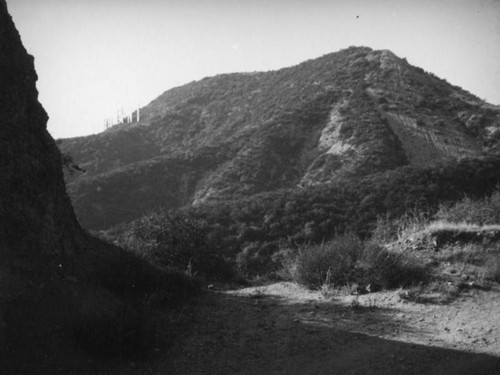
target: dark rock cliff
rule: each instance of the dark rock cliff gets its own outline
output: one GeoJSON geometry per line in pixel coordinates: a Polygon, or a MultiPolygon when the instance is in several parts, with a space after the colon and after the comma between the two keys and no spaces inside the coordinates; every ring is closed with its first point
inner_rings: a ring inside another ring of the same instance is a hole
{"type": "Polygon", "coordinates": [[[0,252],[4,254],[9,251],[30,256],[41,255],[62,255],[75,249],[75,239],[80,230],[70,202],[66,194],[61,165],[61,157],[54,141],[46,130],[48,116],[37,99],[38,93],[36,87],[37,75],[34,68],[34,59],[23,47],[20,37],[8,12],[5,0],[0,0],[0,7],[0,224],[0,252]]]}
{"type": "Polygon", "coordinates": [[[150,338],[155,337],[149,329],[155,309],[148,305],[148,313],[142,313],[152,294],[160,290],[165,296],[161,307],[196,290],[194,284],[179,275],[166,273],[129,253],[91,237],[79,225],[67,194],[63,177],[61,153],[46,129],[48,117],[38,100],[34,60],[23,47],[20,37],[8,12],[5,0],[0,0],[0,373],[11,374],[125,373],[120,369],[113,371],[101,369],[94,357],[112,357],[125,354],[138,357],[154,346],[150,338]],[[124,327],[131,332],[122,336],[124,327]]]}
{"type": "Polygon", "coordinates": [[[37,365],[39,358],[33,353],[42,346],[35,336],[48,337],[55,324],[65,319],[61,317],[68,308],[57,283],[72,273],[69,258],[80,250],[85,235],[78,224],[69,199],[66,193],[61,164],[61,155],[46,128],[48,117],[38,100],[38,93],[36,87],[37,75],[34,68],[34,58],[24,49],[19,35],[9,14],[4,0],[0,0],[0,366],[2,373],[27,373],[22,371],[19,363],[37,365]],[[31,360],[26,362],[25,355],[31,360]]]}

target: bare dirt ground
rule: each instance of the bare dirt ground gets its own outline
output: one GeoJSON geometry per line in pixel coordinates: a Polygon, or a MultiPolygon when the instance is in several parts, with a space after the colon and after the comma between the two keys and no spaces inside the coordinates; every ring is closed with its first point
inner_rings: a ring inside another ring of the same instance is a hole
{"type": "Polygon", "coordinates": [[[226,291],[209,291],[191,306],[179,312],[179,320],[183,322],[175,333],[175,342],[166,353],[159,354],[157,363],[147,369],[147,373],[158,374],[500,374],[500,290],[481,291],[477,290],[469,291],[449,304],[424,304],[405,301],[400,298],[400,291],[387,291],[357,296],[342,294],[324,296],[320,292],[308,291],[293,283],[282,282],[271,285],[226,291]]]}

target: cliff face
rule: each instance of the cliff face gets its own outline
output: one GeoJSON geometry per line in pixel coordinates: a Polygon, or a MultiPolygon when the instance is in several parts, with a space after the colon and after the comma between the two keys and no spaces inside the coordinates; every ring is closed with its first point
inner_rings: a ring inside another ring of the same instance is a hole
{"type": "MultiPolygon", "coordinates": [[[[111,357],[128,353],[140,355],[154,346],[146,340],[156,335],[147,330],[146,322],[153,321],[153,314],[140,315],[135,309],[142,311],[151,294],[161,289],[170,296],[184,296],[187,290],[194,290],[189,281],[172,282],[177,275],[170,276],[141,259],[89,236],[80,228],[66,192],[63,176],[61,155],[54,141],[46,130],[48,116],[38,101],[33,57],[27,53],[7,9],[5,0],[0,0],[0,370],[1,374],[70,373],[108,373],[89,357],[104,354],[111,357]],[[129,335],[121,335],[125,326],[133,332],[129,335]]],[[[119,369],[110,373],[125,373],[119,369]]]]}
{"type": "Polygon", "coordinates": [[[72,274],[69,255],[77,253],[83,236],[66,192],[61,165],[61,157],[54,141],[46,130],[48,117],[38,100],[36,85],[37,76],[34,67],[34,59],[26,51],[10,16],[4,0],[0,0],[0,368],[7,373],[20,373],[20,364],[37,366],[44,354],[37,355],[33,352],[42,352],[40,343],[33,336],[49,337],[50,329],[68,317],[61,317],[68,310],[61,301],[68,301],[67,297],[63,298],[58,286],[47,287],[72,274]],[[48,317],[57,317],[51,321],[48,317]],[[29,353],[29,360],[24,356],[29,353]]]}
{"type": "Polygon", "coordinates": [[[24,49],[19,35],[8,12],[5,0],[0,0],[0,224],[0,251],[2,258],[9,252],[30,257],[40,255],[61,255],[75,249],[75,238],[80,230],[71,205],[66,193],[61,166],[61,157],[54,141],[46,130],[48,117],[38,100],[38,93],[36,87],[37,75],[34,68],[34,58],[24,49]]]}

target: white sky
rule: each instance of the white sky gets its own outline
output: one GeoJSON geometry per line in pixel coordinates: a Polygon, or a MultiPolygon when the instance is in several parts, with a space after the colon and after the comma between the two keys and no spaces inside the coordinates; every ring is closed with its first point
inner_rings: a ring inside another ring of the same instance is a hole
{"type": "Polygon", "coordinates": [[[85,135],[102,131],[105,119],[114,115],[119,108],[129,109],[147,104],[167,89],[219,73],[272,70],[296,64],[352,45],[391,50],[408,61],[449,81],[494,104],[500,104],[500,0],[220,0],[7,0],[9,9],[28,51],[35,56],[35,65],[39,76],[38,87],[41,101],[50,116],[48,129],[55,138],[85,135]]]}

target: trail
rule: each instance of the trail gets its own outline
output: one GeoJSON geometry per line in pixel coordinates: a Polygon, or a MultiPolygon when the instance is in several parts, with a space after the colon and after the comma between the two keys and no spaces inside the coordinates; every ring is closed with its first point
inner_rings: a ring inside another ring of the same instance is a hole
{"type": "Polygon", "coordinates": [[[209,291],[184,312],[183,321],[177,328],[175,344],[147,371],[153,374],[423,374],[500,374],[500,323],[497,323],[500,309],[500,291],[475,291],[449,304],[419,304],[402,300],[397,290],[354,296],[337,294],[326,298],[320,293],[308,291],[292,283],[283,282],[266,286],[227,291],[209,291]]]}

